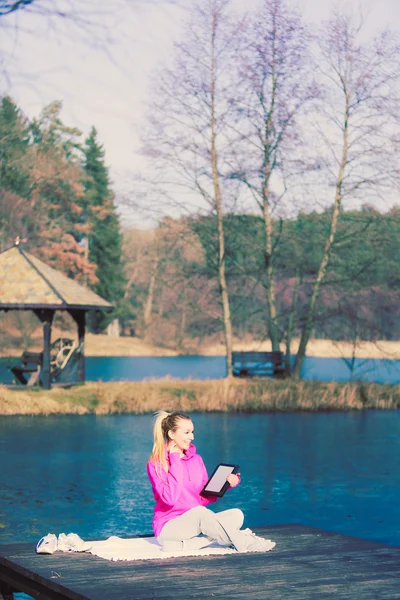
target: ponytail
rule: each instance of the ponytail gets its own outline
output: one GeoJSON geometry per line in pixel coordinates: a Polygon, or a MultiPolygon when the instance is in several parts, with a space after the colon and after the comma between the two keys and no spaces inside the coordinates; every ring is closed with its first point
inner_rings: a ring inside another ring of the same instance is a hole
{"type": "Polygon", "coordinates": [[[165,449],[165,444],[169,441],[168,432],[176,430],[180,419],[190,420],[189,416],[183,413],[176,412],[170,413],[160,410],[155,413],[155,416],[153,430],[153,448],[149,459],[154,463],[157,474],[161,477],[161,472],[164,471],[168,474],[168,464],[165,449]]]}
{"type": "Polygon", "coordinates": [[[164,420],[170,416],[170,413],[160,410],[155,413],[155,416],[153,430],[153,448],[150,456],[150,460],[154,462],[156,469],[157,474],[161,477],[161,468],[166,472],[168,472],[168,467],[166,458],[165,453],[165,445],[166,441],[164,437],[162,424],[164,420]]]}

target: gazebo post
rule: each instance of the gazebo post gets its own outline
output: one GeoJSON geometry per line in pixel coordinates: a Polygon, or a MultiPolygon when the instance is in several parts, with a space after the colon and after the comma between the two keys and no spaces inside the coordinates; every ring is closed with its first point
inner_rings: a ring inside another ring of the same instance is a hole
{"type": "Polygon", "coordinates": [[[39,318],[43,325],[43,339],[44,343],[42,363],[40,375],[43,389],[51,389],[51,375],[50,356],[51,334],[51,328],[55,310],[42,309],[44,310],[34,310],[37,317],[39,318]]]}
{"type": "Polygon", "coordinates": [[[85,356],[84,352],[85,332],[85,319],[86,311],[82,310],[69,310],[69,314],[70,314],[77,324],[78,328],[79,357],[78,370],[78,382],[84,383],[85,379],[85,356]]]}

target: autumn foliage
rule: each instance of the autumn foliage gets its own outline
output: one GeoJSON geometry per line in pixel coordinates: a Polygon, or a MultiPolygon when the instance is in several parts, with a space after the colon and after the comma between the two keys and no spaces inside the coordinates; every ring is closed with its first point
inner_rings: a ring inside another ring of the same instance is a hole
{"type": "Polygon", "coordinates": [[[99,206],[93,205],[88,211],[87,188],[88,177],[83,168],[85,157],[80,141],[81,134],[77,129],[65,126],[60,117],[62,106],[59,101],[45,107],[37,119],[29,121],[10,98],[4,97],[0,103],[0,247],[2,251],[11,245],[18,235],[24,242],[25,248],[51,266],[82,284],[93,287],[97,285],[102,274],[87,250],[87,241],[92,234],[97,220],[114,213],[115,209],[110,191],[106,191],[108,198],[99,206]]]}

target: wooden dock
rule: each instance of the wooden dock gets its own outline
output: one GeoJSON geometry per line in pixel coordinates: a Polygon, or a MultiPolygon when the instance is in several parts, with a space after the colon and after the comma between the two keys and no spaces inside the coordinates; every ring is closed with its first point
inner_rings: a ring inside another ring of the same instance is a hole
{"type": "Polygon", "coordinates": [[[12,600],[12,591],[21,591],[39,600],[187,600],[191,599],[298,600],[323,600],[329,598],[337,600],[400,600],[400,548],[393,547],[299,525],[285,525],[255,528],[256,534],[276,540],[278,546],[270,552],[246,554],[177,558],[147,561],[111,562],[88,554],[58,553],[51,555],[36,555],[34,544],[13,544],[0,546],[0,598],[12,600]]]}

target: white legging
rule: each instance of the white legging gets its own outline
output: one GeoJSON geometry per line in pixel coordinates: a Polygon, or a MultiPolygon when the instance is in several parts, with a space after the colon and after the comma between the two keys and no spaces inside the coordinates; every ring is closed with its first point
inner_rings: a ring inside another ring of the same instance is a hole
{"type": "Polygon", "coordinates": [[[202,506],[198,506],[191,509],[185,513],[166,523],[157,539],[164,551],[168,551],[185,550],[190,551],[199,549],[207,546],[216,540],[219,544],[228,546],[232,545],[236,534],[243,524],[244,518],[243,512],[239,509],[231,509],[216,513],[207,508],[202,506]]]}

